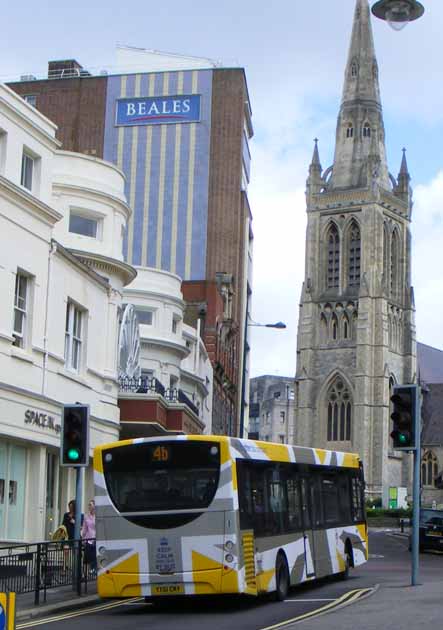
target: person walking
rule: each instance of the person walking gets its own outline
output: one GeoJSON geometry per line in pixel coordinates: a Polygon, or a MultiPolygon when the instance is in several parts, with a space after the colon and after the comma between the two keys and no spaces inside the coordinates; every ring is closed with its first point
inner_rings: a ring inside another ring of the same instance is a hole
{"type": "Polygon", "coordinates": [[[95,512],[95,501],[90,499],[88,506],[88,513],[85,515],[81,532],[81,537],[85,544],[85,558],[86,562],[90,567],[93,574],[95,574],[97,569],[96,550],[96,535],[95,512]]]}
{"type": "MultiPolygon", "coordinates": [[[[64,562],[66,569],[73,565],[72,564],[71,556],[74,552],[73,545],[74,545],[75,529],[76,507],[76,500],[71,500],[68,504],[68,512],[64,513],[62,524],[66,529],[67,534],[67,538],[66,542],[64,546],[64,562]]],[[[81,527],[83,524],[84,517],[82,513],[81,518],[81,527]]]]}

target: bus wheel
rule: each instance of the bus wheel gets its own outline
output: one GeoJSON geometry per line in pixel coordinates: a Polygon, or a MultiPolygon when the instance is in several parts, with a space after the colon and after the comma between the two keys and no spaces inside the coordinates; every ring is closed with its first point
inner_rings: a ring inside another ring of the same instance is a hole
{"type": "Polygon", "coordinates": [[[276,582],[276,588],[275,597],[276,601],[281,601],[285,600],[288,594],[290,583],[290,579],[288,567],[287,563],[286,558],[283,553],[279,553],[277,557],[276,564],[275,574],[276,582]]]}
{"type": "Polygon", "coordinates": [[[347,546],[346,544],[345,557],[345,567],[344,571],[342,571],[340,575],[341,579],[345,580],[348,579],[349,575],[350,568],[353,566],[352,551],[352,547],[349,543],[347,546]]]}

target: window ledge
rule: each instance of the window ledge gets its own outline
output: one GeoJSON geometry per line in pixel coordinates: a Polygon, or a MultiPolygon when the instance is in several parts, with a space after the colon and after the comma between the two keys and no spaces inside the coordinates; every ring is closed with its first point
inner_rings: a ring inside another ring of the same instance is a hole
{"type": "Polygon", "coordinates": [[[79,374],[65,369],[60,369],[57,373],[61,376],[62,376],[79,384],[92,390],[92,386],[79,374]]]}
{"type": "Polygon", "coordinates": [[[11,356],[20,360],[27,362],[31,364],[35,364],[33,358],[31,354],[25,350],[12,346],[11,349],[11,356]]]}

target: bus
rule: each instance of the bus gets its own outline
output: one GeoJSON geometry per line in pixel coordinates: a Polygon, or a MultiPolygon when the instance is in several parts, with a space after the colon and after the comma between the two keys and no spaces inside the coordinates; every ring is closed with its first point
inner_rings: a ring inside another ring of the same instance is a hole
{"type": "Polygon", "coordinates": [[[179,595],[244,594],[254,596],[272,592],[277,600],[284,600],[291,586],[334,574],[346,578],[350,569],[362,564],[368,559],[368,532],[365,516],[363,467],[358,455],[354,454],[222,436],[175,435],[164,437],[131,439],[99,446],[94,451],[98,573],[97,584],[100,597],[125,597],[144,596],[146,600],[179,595]]]}

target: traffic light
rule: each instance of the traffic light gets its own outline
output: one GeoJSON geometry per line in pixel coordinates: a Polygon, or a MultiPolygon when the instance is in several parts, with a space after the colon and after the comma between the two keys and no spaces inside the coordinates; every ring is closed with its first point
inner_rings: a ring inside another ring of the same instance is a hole
{"type": "Polygon", "coordinates": [[[393,448],[399,450],[413,450],[416,446],[417,417],[416,416],[418,389],[418,385],[399,385],[394,387],[391,399],[393,410],[391,414],[391,418],[393,422],[393,429],[390,435],[393,440],[393,448]]]}
{"type": "Polygon", "coordinates": [[[89,462],[89,405],[74,404],[72,405],[64,405],[61,439],[61,466],[79,467],[88,466],[89,462]]]}

